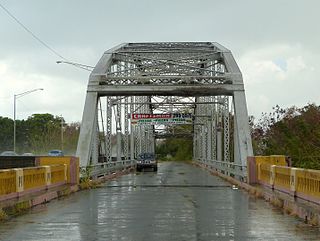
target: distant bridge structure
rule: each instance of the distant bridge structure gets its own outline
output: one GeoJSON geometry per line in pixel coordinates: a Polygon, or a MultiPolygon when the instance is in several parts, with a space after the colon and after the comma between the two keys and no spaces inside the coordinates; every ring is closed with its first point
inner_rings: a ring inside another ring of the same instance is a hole
{"type": "Polygon", "coordinates": [[[156,42],[154,43],[125,43],[117,46],[105,52],[91,73],[89,79],[76,155],[80,157],[81,167],[112,163],[114,155],[118,162],[124,161],[134,161],[139,153],[155,151],[156,138],[166,138],[176,135],[180,137],[193,136],[193,157],[194,161],[202,162],[223,173],[241,178],[246,178],[246,162],[247,156],[253,156],[249,127],[244,85],[241,72],[230,50],[215,42],[156,42]],[[147,125],[132,125],[130,117],[135,113],[143,114],[168,113],[188,113],[193,115],[192,127],[178,131],[179,126],[147,125]]]}

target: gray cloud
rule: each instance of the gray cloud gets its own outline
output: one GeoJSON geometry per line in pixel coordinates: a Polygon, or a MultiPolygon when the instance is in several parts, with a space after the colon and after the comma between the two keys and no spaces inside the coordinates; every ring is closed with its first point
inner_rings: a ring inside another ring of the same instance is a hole
{"type": "MultiPolygon", "coordinates": [[[[300,105],[315,101],[320,101],[316,91],[320,87],[317,78],[319,71],[318,61],[319,55],[320,30],[316,26],[320,19],[318,12],[320,2],[315,0],[303,1],[276,0],[266,1],[243,0],[212,1],[208,0],[198,1],[169,0],[155,1],[146,0],[134,1],[127,0],[119,1],[58,0],[54,1],[32,0],[27,1],[7,0],[2,2],[14,15],[44,41],[61,54],[72,61],[91,65],[95,65],[104,51],[122,42],[171,41],[216,41],[232,50],[244,74],[247,91],[249,111],[253,114],[271,110],[271,105],[280,104],[288,106],[292,104],[300,105]],[[287,65],[287,70],[279,68],[279,60],[287,65]],[[290,68],[290,64],[296,68],[303,66],[298,72],[290,68]],[[290,94],[284,94],[289,86],[290,94]]],[[[37,86],[45,88],[44,92],[23,98],[23,103],[28,101],[29,111],[21,112],[22,119],[34,112],[41,111],[66,116],[68,122],[81,119],[86,86],[89,73],[71,66],[55,64],[57,57],[37,42],[0,9],[0,34],[1,38],[0,53],[0,115],[12,117],[12,95],[37,86]],[[41,104],[35,97],[40,94],[41,104]]]]}

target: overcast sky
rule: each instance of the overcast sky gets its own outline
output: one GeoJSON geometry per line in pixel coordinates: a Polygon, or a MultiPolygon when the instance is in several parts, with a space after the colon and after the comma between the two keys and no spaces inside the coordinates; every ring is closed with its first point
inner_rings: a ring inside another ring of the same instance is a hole
{"type": "MultiPolygon", "coordinates": [[[[268,112],[277,104],[283,107],[296,106],[301,107],[309,103],[320,104],[320,26],[320,0],[270,0],[266,1],[232,0],[217,1],[211,0],[182,0],[178,1],[170,0],[117,0],[111,1],[103,0],[30,0],[26,1],[12,0],[0,0],[1,4],[43,41],[64,57],[72,61],[94,66],[105,50],[124,42],[175,41],[205,41],[218,42],[231,50],[242,72],[244,78],[249,114],[258,116],[263,112],[268,112]]],[[[64,116],[67,122],[81,121],[89,72],[64,64],[55,64],[60,58],[39,43],[0,8],[0,116],[13,117],[13,95],[32,89],[43,88],[45,90],[32,93],[17,100],[17,119],[23,119],[34,113],[48,113],[64,116]]]]}

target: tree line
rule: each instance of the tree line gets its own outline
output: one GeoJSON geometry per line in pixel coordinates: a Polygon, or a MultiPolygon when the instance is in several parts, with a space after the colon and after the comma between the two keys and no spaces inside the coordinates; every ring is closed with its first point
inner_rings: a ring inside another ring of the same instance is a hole
{"type": "Polygon", "coordinates": [[[297,167],[315,169],[320,169],[320,106],[313,104],[309,104],[301,108],[293,106],[289,108],[282,108],[278,105],[274,107],[272,112],[268,113],[263,113],[261,118],[258,121],[251,117],[249,122],[251,127],[251,133],[254,151],[255,155],[273,155],[277,154],[290,156],[293,162],[293,166],[297,167]]]}
{"type": "MultiPolygon", "coordinates": [[[[63,149],[64,153],[67,154],[74,155],[76,150],[80,127],[79,123],[66,124],[63,117],[55,116],[47,113],[45,114],[34,114],[25,120],[16,120],[16,152],[20,154],[27,152],[30,152],[37,155],[43,155],[47,154],[49,150],[56,149],[63,149]],[[63,136],[60,135],[62,131],[63,136]]],[[[5,117],[0,117],[0,152],[8,150],[13,150],[14,134],[13,135],[14,122],[12,119],[5,117]]]]}
{"type": "MultiPolygon", "coordinates": [[[[172,138],[168,138],[159,140],[157,140],[156,153],[159,159],[165,161],[188,161],[192,160],[193,150],[193,140],[192,135],[179,138],[175,138],[173,134],[172,138]]],[[[165,129],[169,133],[181,134],[188,133],[192,133],[192,125],[180,125],[175,127],[173,126],[169,126],[165,129]]]]}

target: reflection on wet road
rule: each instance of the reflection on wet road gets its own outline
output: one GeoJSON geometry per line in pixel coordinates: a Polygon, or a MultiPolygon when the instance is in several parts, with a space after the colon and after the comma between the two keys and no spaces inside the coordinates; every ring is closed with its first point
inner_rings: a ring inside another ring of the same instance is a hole
{"type": "Polygon", "coordinates": [[[216,240],[220,241],[231,240],[320,240],[320,233],[319,229],[311,227],[294,218],[275,210],[266,202],[249,197],[245,192],[231,186],[226,182],[186,163],[160,163],[158,173],[148,172],[127,175],[106,184],[101,188],[79,192],[61,200],[56,200],[44,205],[36,207],[26,214],[12,219],[5,223],[0,224],[0,240],[140,240],[216,240]]]}

